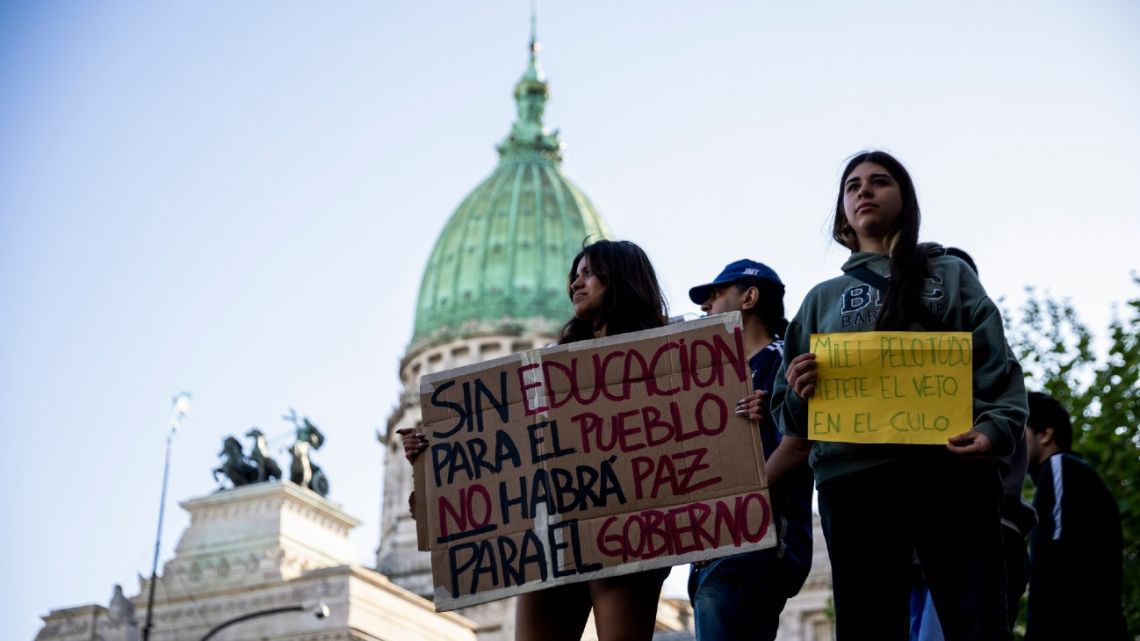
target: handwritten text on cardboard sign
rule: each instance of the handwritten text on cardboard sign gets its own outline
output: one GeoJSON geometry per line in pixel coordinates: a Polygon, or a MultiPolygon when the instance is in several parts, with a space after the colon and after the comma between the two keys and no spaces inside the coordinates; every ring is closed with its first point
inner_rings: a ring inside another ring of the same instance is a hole
{"type": "Polygon", "coordinates": [[[550,586],[700,560],[775,544],[760,443],[754,425],[734,415],[734,404],[751,390],[738,315],[726,315],[642,332],[531,351],[424,377],[421,383],[421,406],[430,448],[416,460],[417,527],[421,549],[431,550],[436,609],[448,610],[550,586]]]}

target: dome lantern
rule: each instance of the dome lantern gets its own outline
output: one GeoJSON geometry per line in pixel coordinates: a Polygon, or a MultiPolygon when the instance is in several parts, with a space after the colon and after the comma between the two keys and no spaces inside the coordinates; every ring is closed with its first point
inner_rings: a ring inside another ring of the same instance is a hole
{"type": "Polygon", "coordinates": [[[531,34],[528,65],[523,75],[515,86],[514,95],[517,107],[517,117],[507,138],[497,147],[501,157],[515,154],[536,153],[543,154],[558,164],[562,158],[562,144],[557,130],[551,132],[546,130],[542,122],[546,103],[550,95],[549,87],[538,60],[538,53],[541,49],[541,44],[536,40],[534,16],[532,14],[531,34]]]}

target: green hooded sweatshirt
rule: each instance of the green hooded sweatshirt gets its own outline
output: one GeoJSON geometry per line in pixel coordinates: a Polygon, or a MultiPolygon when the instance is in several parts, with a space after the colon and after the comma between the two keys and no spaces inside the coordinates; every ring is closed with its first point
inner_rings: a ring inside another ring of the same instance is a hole
{"type": "MultiPolygon", "coordinates": [[[[986,294],[974,272],[959,258],[942,254],[942,248],[929,244],[931,275],[923,285],[923,303],[943,325],[937,328],[909,327],[913,331],[971,331],[973,336],[973,427],[991,439],[994,456],[1008,455],[1021,436],[1028,413],[1021,367],[1008,353],[999,310],[986,294]]],[[[775,421],[784,433],[808,439],[807,401],[788,388],[784,374],[792,358],[810,351],[809,338],[812,333],[873,331],[885,294],[846,272],[862,265],[881,275],[889,277],[889,258],[883,254],[854,252],[843,266],[844,274],[816,285],[808,294],[786,332],[783,364],[777,376],[771,405],[775,421]]],[[[956,459],[944,446],[846,443],[815,441],[809,459],[818,483],[904,457],[921,456],[951,460],[956,459]]]]}

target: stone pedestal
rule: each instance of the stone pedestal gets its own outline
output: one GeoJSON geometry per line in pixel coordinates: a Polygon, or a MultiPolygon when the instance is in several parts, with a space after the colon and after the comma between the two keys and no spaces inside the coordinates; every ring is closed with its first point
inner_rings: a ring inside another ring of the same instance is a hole
{"type": "Polygon", "coordinates": [[[176,598],[183,594],[199,593],[205,588],[216,590],[291,580],[310,570],[350,564],[352,560],[348,533],[360,522],[342,511],[339,505],[295,484],[284,482],[265,482],[217,492],[202,498],[185,501],[179,504],[191,514],[191,521],[176,547],[175,557],[164,565],[156,590],[166,598],[176,598]]]}

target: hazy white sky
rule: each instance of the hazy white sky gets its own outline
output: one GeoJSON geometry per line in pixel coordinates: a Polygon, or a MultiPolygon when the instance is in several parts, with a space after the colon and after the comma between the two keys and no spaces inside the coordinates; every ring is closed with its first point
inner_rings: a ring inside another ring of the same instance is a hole
{"type": "MultiPolygon", "coordinates": [[[[187,519],[175,502],[208,493],[222,438],[258,425],[284,447],[291,428],[279,418],[292,406],[323,428],[328,444],[315,457],[331,477],[332,497],[365,522],[352,537],[359,562],[371,565],[378,537],[381,451],[374,438],[397,399],[396,366],[410,336],[418,280],[434,238],[458,202],[490,172],[515,111],[510,90],[525,66],[528,2],[283,2],[275,0],[122,3],[31,0],[0,4],[0,424],[8,436],[0,545],[9,586],[0,608],[3,638],[31,639],[48,608],[109,599],[115,581],[135,595],[137,573],[149,574],[170,397],[184,388],[194,394],[193,408],[175,445],[163,554],[167,560],[187,519]]],[[[885,147],[906,162],[919,188],[924,238],[969,249],[991,294],[1017,301],[1027,284],[1070,298],[1102,336],[1114,303],[1133,296],[1140,221],[1140,5],[1127,0],[1088,2],[581,2],[543,4],[538,28],[553,95],[545,118],[567,141],[565,171],[597,204],[617,234],[644,245],[658,267],[676,313],[695,310],[684,293],[744,255],[770,263],[788,283],[789,315],[813,283],[836,274],[844,256],[825,233],[843,158],[864,147],[885,147]]]]}

